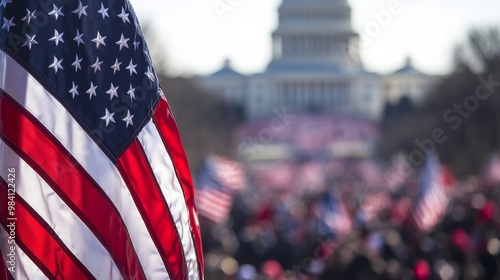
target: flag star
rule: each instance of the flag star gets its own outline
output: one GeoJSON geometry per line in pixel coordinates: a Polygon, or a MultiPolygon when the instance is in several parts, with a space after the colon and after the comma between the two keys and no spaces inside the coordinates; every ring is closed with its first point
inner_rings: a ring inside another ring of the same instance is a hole
{"type": "Polygon", "coordinates": [[[63,68],[61,64],[63,60],[64,59],[58,60],[54,55],[54,60],[52,64],[48,66],[50,67],[48,68],[53,68],[56,74],[58,72],[58,68],[59,69],[63,70],[63,68]]]}
{"type": "Polygon", "coordinates": [[[90,87],[86,92],[88,95],[89,93],[89,99],[92,99],[92,96],[96,96],[96,90],[98,87],[99,86],[95,86],[94,87],[93,82],[91,82],[91,86],[90,87]]]}
{"type": "Polygon", "coordinates": [[[29,25],[32,19],[36,19],[36,16],[34,15],[36,11],[35,9],[33,12],[32,12],[27,9],[26,8],[27,13],[26,16],[22,18],[22,21],[25,21],[27,25],[29,25]]]}
{"type": "Polygon", "coordinates": [[[155,78],[155,74],[153,73],[152,68],[151,66],[148,66],[147,71],[145,74],[148,78],[150,80],[153,82],[154,82],[155,78]]]}
{"type": "Polygon", "coordinates": [[[113,70],[113,74],[114,74],[118,71],[120,71],[120,66],[122,63],[123,62],[119,62],[117,57],[115,61],[115,62],[111,67],[113,70]]]}
{"type": "Polygon", "coordinates": [[[85,33],[80,33],[78,29],[76,31],[77,33],[76,37],[73,38],[74,41],[76,41],[78,47],[81,44],[79,43],[84,44],[85,44],[82,38],[84,34],[85,33]]]}
{"type": "Polygon", "coordinates": [[[9,32],[11,27],[15,26],[17,25],[13,23],[13,21],[14,17],[12,17],[9,21],[7,18],[3,17],[3,24],[1,28],[1,29],[5,29],[9,32]]]}
{"type": "Polygon", "coordinates": [[[87,14],[86,10],[88,6],[87,4],[87,6],[83,6],[81,2],[82,1],[79,1],[78,6],[78,8],[71,13],[79,14],[78,15],[79,20],[83,14],[84,15],[87,16],[87,14]]]}
{"type": "Polygon", "coordinates": [[[124,24],[127,22],[130,23],[129,17],[129,13],[125,13],[123,6],[121,12],[118,16],[119,17],[122,19],[124,24]]]}
{"type": "Polygon", "coordinates": [[[72,94],[72,98],[74,99],[76,95],[79,95],[78,88],[78,86],[73,83],[75,82],[72,82],[72,89],[68,92],[72,94]]]}
{"type": "Polygon", "coordinates": [[[101,117],[100,119],[105,121],[106,123],[106,127],[108,126],[110,122],[116,123],[115,122],[115,121],[113,117],[115,113],[110,113],[106,107],[105,112],[105,116],[101,117]]]}
{"type": "Polygon", "coordinates": [[[119,45],[119,50],[121,51],[123,47],[129,48],[129,46],[127,42],[131,39],[127,38],[124,38],[124,36],[122,33],[121,36],[120,40],[115,43],[118,45],[119,45]]]}
{"type": "Polygon", "coordinates": [[[127,114],[122,120],[126,123],[126,127],[127,129],[129,125],[134,125],[133,123],[133,119],[134,115],[131,115],[129,110],[127,110],[127,114]]]}
{"type": "Polygon", "coordinates": [[[56,22],[57,21],[59,16],[64,16],[64,15],[61,10],[62,10],[63,7],[57,8],[57,7],[54,3],[53,5],[53,10],[50,12],[48,14],[55,17],[56,22]]]}
{"type": "Polygon", "coordinates": [[[141,41],[135,41],[133,42],[134,48],[134,50],[137,50],[138,46],[139,48],[140,42],[141,41]]]}
{"type": "Polygon", "coordinates": [[[75,60],[71,65],[75,67],[75,72],[79,71],[77,70],[80,69],[81,71],[81,65],[82,59],[78,57],[78,56],[77,54],[75,60]]]}
{"type": "Polygon", "coordinates": [[[97,32],[97,34],[96,38],[92,39],[91,41],[96,43],[96,48],[98,49],[101,44],[105,46],[106,46],[105,42],[104,40],[108,37],[104,36],[101,36],[99,32],[97,32]]]}
{"type": "Polygon", "coordinates": [[[101,71],[101,65],[103,62],[102,60],[101,62],[97,56],[96,62],[92,65],[91,64],[91,68],[95,69],[94,70],[94,73],[98,72],[96,71],[101,71]]]}
{"type": "Polygon", "coordinates": [[[104,20],[107,16],[108,18],[109,16],[108,12],[109,8],[105,8],[102,2],[101,3],[101,8],[102,9],[98,10],[98,14],[99,12],[102,16],[104,20]]]}
{"type": "Polygon", "coordinates": [[[27,35],[29,34],[25,34],[26,38],[26,40],[21,46],[21,47],[28,46],[29,49],[31,50],[32,45],[37,44],[39,43],[35,40],[36,33],[32,36],[27,35]]]}
{"type": "Polygon", "coordinates": [[[12,3],[12,0],[3,0],[0,2],[0,6],[3,6],[5,8],[7,4],[12,3]]]}
{"type": "Polygon", "coordinates": [[[133,64],[132,59],[131,60],[129,64],[125,69],[130,71],[130,75],[131,77],[133,73],[137,74],[137,72],[135,68],[137,67],[137,64],[133,64]]]}
{"type": "Polygon", "coordinates": [[[112,98],[114,97],[118,97],[118,93],[117,90],[119,89],[119,85],[118,87],[114,87],[113,83],[111,83],[111,85],[110,89],[106,92],[109,96],[110,94],[110,100],[114,99],[112,98]]]}
{"type": "Polygon", "coordinates": [[[49,41],[54,41],[57,47],[59,43],[60,42],[64,43],[64,41],[62,37],[64,33],[65,32],[58,34],[60,33],[56,30],[54,30],[54,37],[50,38],[49,41]]]}
{"type": "Polygon", "coordinates": [[[130,87],[128,91],[127,90],[127,95],[129,95],[132,102],[135,98],[135,88],[131,87],[133,86],[131,84],[130,87]]]}

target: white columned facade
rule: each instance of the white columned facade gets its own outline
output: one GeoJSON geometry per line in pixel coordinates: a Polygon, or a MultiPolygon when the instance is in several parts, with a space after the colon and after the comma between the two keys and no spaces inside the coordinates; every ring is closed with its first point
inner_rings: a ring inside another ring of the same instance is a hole
{"type": "Polygon", "coordinates": [[[222,96],[244,109],[246,117],[251,120],[273,116],[277,110],[300,114],[314,112],[330,114],[334,115],[338,114],[375,119],[379,118],[386,101],[395,102],[406,94],[416,99],[421,97],[428,84],[433,78],[414,69],[410,64],[386,77],[364,71],[359,56],[358,35],[351,27],[351,9],[347,0],[282,0],[278,13],[278,26],[272,34],[272,58],[265,72],[248,76],[242,75],[233,70],[228,63],[219,71],[208,77],[203,78],[199,81],[216,94],[222,96]],[[399,90],[409,85],[415,90],[409,92],[399,90]]]}

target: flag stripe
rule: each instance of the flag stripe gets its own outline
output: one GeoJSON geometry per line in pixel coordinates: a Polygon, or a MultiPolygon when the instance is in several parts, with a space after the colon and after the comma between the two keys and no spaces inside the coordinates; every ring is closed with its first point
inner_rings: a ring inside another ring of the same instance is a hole
{"type": "MultiPolygon", "coordinates": [[[[222,192],[220,192],[216,190],[209,189],[207,190],[200,190],[199,193],[198,197],[201,198],[201,196],[205,197],[206,198],[208,203],[206,203],[207,206],[211,206],[216,207],[222,210],[223,209],[227,209],[231,207],[233,198],[232,195],[226,194],[222,192]]],[[[201,203],[198,207],[199,209],[200,207],[201,203]]]]}
{"type": "Polygon", "coordinates": [[[220,211],[229,212],[233,202],[233,198],[230,194],[225,194],[216,190],[207,189],[209,190],[199,190],[198,195],[198,208],[202,211],[202,207],[204,206],[209,209],[213,207],[220,211]]]}
{"type": "Polygon", "coordinates": [[[446,191],[447,184],[449,184],[445,179],[446,174],[447,171],[445,167],[441,165],[437,156],[433,154],[427,156],[427,161],[423,173],[423,177],[421,185],[421,192],[419,200],[416,203],[413,215],[413,221],[418,229],[421,231],[430,231],[440,222],[446,211],[449,201],[446,191]]]}
{"type": "MultiPolygon", "coordinates": [[[[36,259],[35,263],[46,273],[47,277],[66,279],[96,279],[63,243],[52,230],[48,224],[44,222],[42,218],[20,197],[16,195],[15,200],[15,223],[16,243],[25,250],[29,250],[32,255],[31,257],[36,259]],[[43,259],[43,266],[41,263],[43,259]]],[[[8,183],[1,177],[0,197],[1,205],[8,205],[8,183]]],[[[7,207],[0,208],[0,216],[4,229],[8,231],[7,225],[14,222],[9,220],[9,214],[7,207]]]]}
{"type": "Polygon", "coordinates": [[[116,165],[127,185],[142,214],[142,217],[150,231],[151,236],[159,251],[170,274],[172,279],[186,279],[186,264],[183,258],[178,257],[184,255],[173,219],[170,212],[163,199],[156,182],[153,177],[152,172],[146,161],[144,154],[141,150],[141,146],[136,139],[129,147],[118,160],[116,165]],[[154,188],[144,188],[144,186],[157,186],[154,188]]]}
{"type": "MultiPolygon", "coordinates": [[[[153,115],[153,119],[165,147],[173,162],[176,173],[183,190],[184,195],[189,212],[189,216],[195,248],[198,256],[203,256],[201,240],[201,236],[198,219],[198,214],[195,206],[194,195],[194,188],[189,167],[185,153],[176,124],[171,113],[169,106],[166,100],[163,98],[159,103],[153,115]]],[[[198,266],[200,277],[203,277],[204,265],[203,258],[199,257],[198,260],[198,266]]]]}
{"type": "Polygon", "coordinates": [[[13,103],[10,97],[0,90],[0,119],[11,119],[0,129],[0,137],[41,176],[93,232],[96,236],[108,250],[125,277],[134,276],[141,280],[145,278],[134,251],[126,230],[112,203],[107,198],[97,184],[93,180],[52,136],[49,132],[21,108],[13,103]],[[22,136],[17,133],[20,126],[25,130],[22,136]]]}
{"type": "Polygon", "coordinates": [[[206,205],[206,207],[215,207],[222,211],[223,210],[228,211],[232,204],[233,200],[233,196],[220,191],[215,189],[201,189],[198,193],[199,204],[198,207],[199,208],[203,207],[200,205],[206,205]]]}
{"type": "Polygon", "coordinates": [[[218,224],[222,223],[226,221],[230,211],[233,200],[232,195],[224,194],[216,190],[206,189],[208,190],[203,189],[198,191],[198,198],[197,205],[200,213],[203,213],[203,216],[218,224]]]}
{"type": "MultiPolygon", "coordinates": [[[[174,145],[181,148],[176,154],[187,168],[175,169],[163,143],[170,143],[170,139],[162,139],[151,120],[163,95],[138,21],[128,1],[75,3],[54,4],[52,13],[34,0],[3,2],[3,11],[11,18],[5,34],[0,40],[0,102],[0,156],[10,149],[9,160],[0,159],[1,165],[12,160],[31,169],[32,179],[18,173],[18,179],[27,182],[19,185],[19,199],[28,193],[29,205],[52,228],[51,234],[68,244],[61,243],[73,253],[89,271],[99,278],[154,279],[203,280],[203,258],[196,209],[194,205],[193,186],[184,152],[174,123],[168,124],[175,135],[174,145]],[[38,26],[37,39],[25,32],[36,12],[36,16],[54,17],[50,24],[38,26]],[[139,134],[145,139],[153,134],[143,129],[149,122],[156,132],[155,145],[146,140],[140,143],[139,134]],[[11,35],[31,38],[21,46],[8,39],[11,35]],[[181,185],[177,172],[183,174],[191,184],[181,185]],[[81,247],[99,245],[98,257],[91,258],[97,252],[81,247]],[[79,239],[83,227],[91,240],[79,239]],[[4,113],[2,103],[18,114],[4,113]],[[101,261],[101,268],[94,267],[101,257],[107,259],[107,263],[101,261]],[[30,194],[30,180],[38,180],[30,194]],[[184,192],[189,192],[192,202],[187,202],[184,192]],[[79,221],[82,228],[73,225],[72,221],[79,221]],[[73,245],[77,240],[81,241],[80,247],[73,245]],[[144,174],[146,178],[130,179],[144,174]],[[47,193],[39,188],[44,183],[47,193]],[[110,68],[108,61],[116,61],[110,68]],[[135,162],[129,162],[132,153],[135,162]],[[125,152],[128,156],[120,160],[125,152]],[[71,216],[71,222],[64,221],[71,216]]],[[[41,271],[24,258],[30,273],[41,271]]],[[[168,117],[166,110],[161,117],[168,117]]]]}
{"type": "Polygon", "coordinates": [[[80,126],[59,102],[19,65],[9,57],[0,52],[0,61],[2,56],[11,67],[7,75],[15,73],[15,75],[7,76],[5,87],[10,89],[8,93],[11,97],[24,106],[29,113],[49,130],[52,134],[69,152],[95,180],[104,191],[119,211],[128,229],[137,254],[148,279],[168,279],[169,276],[157,249],[153,242],[130,193],[118,170],[114,165],[80,126]],[[46,108],[50,108],[51,114],[46,114],[46,108]],[[22,76],[26,76],[26,81],[20,81],[22,76]],[[25,86],[20,86],[23,82],[25,86]]]}
{"type": "MultiPolygon", "coordinates": [[[[43,280],[48,279],[44,273],[40,269],[26,254],[18,245],[16,251],[16,266],[15,273],[11,273],[10,276],[14,279],[32,279],[43,280]]],[[[0,234],[6,236],[8,235],[4,228],[0,224],[0,234]]],[[[0,246],[1,253],[5,256],[7,255],[7,248],[0,246]]]]}
{"type": "Polygon", "coordinates": [[[158,184],[158,190],[164,195],[159,197],[161,197],[165,206],[170,209],[172,216],[178,219],[174,221],[177,229],[184,252],[184,256],[188,270],[188,279],[199,279],[200,277],[196,252],[192,236],[192,232],[189,219],[189,213],[183,191],[175,172],[173,163],[164,145],[156,127],[153,122],[149,122],[143,129],[137,138],[142,145],[144,154],[150,166],[155,167],[150,171],[156,180],[154,181],[158,184]]]}
{"type": "MultiPolygon", "coordinates": [[[[34,253],[30,251],[28,246],[22,241],[16,239],[16,247],[17,260],[20,267],[15,269],[17,270],[15,279],[19,279],[17,275],[23,275],[20,279],[55,279],[50,270],[50,269],[45,266],[44,262],[37,258],[34,253]],[[27,269],[23,270],[20,268],[22,266],[27,269]],[[21,251],[23,255],[21,257],[21,251]]],[[[0,213],[0,229],[4,231],[8,230],[6,226],[3,221],[2,215],[0,213]]],[[[0,187],[3,188],[3,186],[0,187]]]]}
{"type": "Polygon", "coordinates": [[[119,269],[115,265],[114,261],[100,242],[87,227],[72,211],[64,202],[36,172],[25,162],[21,159],[4,143],[0,140],[0,145],[3,151],[4,161],[0,163],[0,174],[3,178],[7,178],[7,172],[8,168],[15,167],[16,173],[22,175],[16,182],[16,188],[19,196],[25,200],[47,224],[49,224],[57,235],[64,243],[96,278],[101,279],[117,279],[121,278],[119,269]]]}

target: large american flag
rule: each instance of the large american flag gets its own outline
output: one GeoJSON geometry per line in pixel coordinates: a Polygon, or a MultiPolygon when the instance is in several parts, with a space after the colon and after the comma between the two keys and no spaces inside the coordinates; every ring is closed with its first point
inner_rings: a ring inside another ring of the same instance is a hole
{"type": "Polygon", "coordinates": [[[2,262],[0,275],[23,279],[203,279],[203,267],[201,240],[190,173],[178,132],[169,107],[160,89],[143,36],[129,1],[58,0],[54,1],[0,0],[0,211],[2,262]],[[11,257],[10,238],[15,240],[15,263],[11,257]],[[15,209],[6,207],[11,197],[15,197],[15,209]],[[15,194],[8,193],[15,186],[15,194]],[[15,222],[15,230],[8,226],[15,222]]]}

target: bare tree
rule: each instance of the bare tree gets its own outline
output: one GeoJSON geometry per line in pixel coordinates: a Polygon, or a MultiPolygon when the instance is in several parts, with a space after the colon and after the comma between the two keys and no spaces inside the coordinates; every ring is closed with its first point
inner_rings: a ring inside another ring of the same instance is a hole
{"type": "Polygon", "coordinates": [[[430,92],[424,105],[411,112],[401,115],[396,119],[384,120],[384,123],[391,123],[385,129],[379,144],[379,154],[383,157],[389,157],[396,152],[403,151],[409,154],[414,151],[425,152],[434,146],[442,161],[449,164],[460,177],[479,173],[491,154],[499,149],[500,139],[500,91],[499,85],[500,81],[500,30],[495,28],[488,29],[476,29],[471,31],[466,42],[458,47],[455,53],[455,67],[453,72],[447,76],[430,92]],[[432,134],[435,129],[441,129],[446,139],[443,143],[437,143],[432,140],[432,134]],[[428,145],[421,145],[424,141],[428,145]]]}

